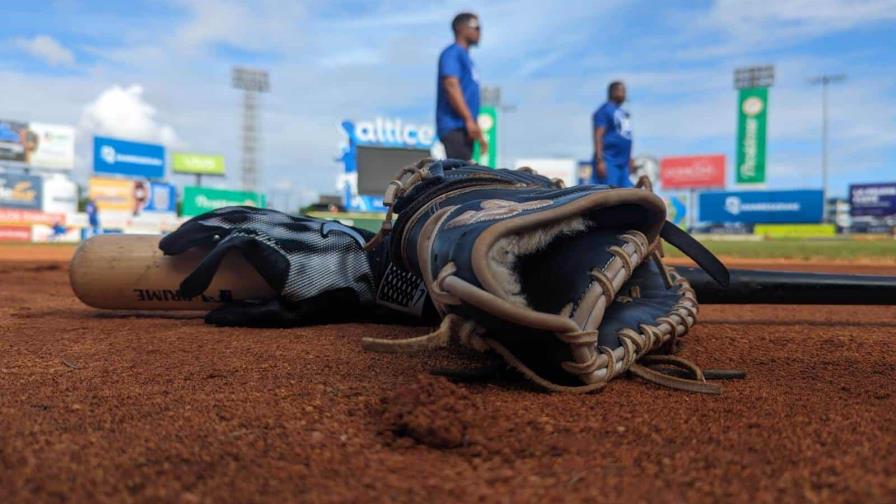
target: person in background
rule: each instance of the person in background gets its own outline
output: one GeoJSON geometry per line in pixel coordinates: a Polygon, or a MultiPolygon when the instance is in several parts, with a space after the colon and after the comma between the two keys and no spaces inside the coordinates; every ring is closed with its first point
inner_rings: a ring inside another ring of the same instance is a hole
{"type": "Polygon", "coordinates": [[[465,12],[459,14],[453,19],[452,28],[456,41],[441,52],[438,67],[436,119],[437,133],[446,150],[446,157],[456,159],[471,160],[473,153],[473,142],[478,140],[482,154],[488,152],[488,145],[477,122],[480,105],[480,90],[478,73],[469,54],[470,47],[477,46],[481,35],[481,28],[478,18],[473,14],[465,12]]]}
{"type": "Polygon", "coordinates": [[[101,230],[100,225],[97,205],[92,199],[88,199],[85,205],[85,213],[87,214],[89,226],[85,238],[88,238],[95,235],[101,234],[101,230]]]}
{"type": "Polygon", "coordinates": [[[618,187],[633,187],[629,175],[633,172],[634,168],[631,157],[632,145],[632,131],[629,112],[621,108],[626,98],[626,87],[621,81],[612,81],[607,88],[607,102],[597,109],[592,116],[592,128],[594,144],[593,170],[593,182],[599,184],[606,184],[618,187]]]}
{"type": "Polygon", "coordinates": [[[55,220],[51,228],[52,232],[50,239],[52,241],[58,241],[62,239],[65,235],[68,229],[61,220],[55,220]]]}

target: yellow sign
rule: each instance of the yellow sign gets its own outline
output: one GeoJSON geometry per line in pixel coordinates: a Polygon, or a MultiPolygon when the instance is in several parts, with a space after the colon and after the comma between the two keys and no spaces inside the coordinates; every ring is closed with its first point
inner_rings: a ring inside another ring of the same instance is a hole
{"type": "Polygon", "coordinates": [[[754,234],[771,238],[823,238],[836,236],[836,226],[833,224],[758,224],[754,226],[754,234]]]}
{"type": "Polygon", "coordinates": [[[95,202],[99,211],[115,211],[130,212],[134,211],[136,202],[135,197],[135,186],[134,181],[130,180],[95,177],[89,178],[89,188],[88,192],[89,198],[95,202]]]}

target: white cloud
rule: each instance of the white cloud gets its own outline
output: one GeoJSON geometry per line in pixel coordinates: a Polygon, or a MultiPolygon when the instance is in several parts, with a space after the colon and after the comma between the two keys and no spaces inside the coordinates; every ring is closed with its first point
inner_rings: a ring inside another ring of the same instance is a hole
{"type": "Polygon", "coordinates": [[[190,13],[190,20],[179,27],[175,34],[176,44],[189,49],[201,48],[210,44],[222,43],[243,49],[254,50],[268,50],[275,46],[280,49],[302,40],[302,30],[299,23],[305,16],[304,8],[296,2],[282,2],[270,0],[248,3],[230,0],[180,0],[190,13]]]}
{"type": "Polygon", "coordinates": [[[65,47],[52,37],[47,35],[38,35],[32,38],[19,38],[14,41],[16,46],[30,55],[43,61],[52,66],[72,66],[75,62],[75,57],[73,52],[65,47]]]}
{"type": "Polygon", "coordinates": [[[681,26],[688,27],[680,33],[686,40],[701,35],[721,35],[722,39],[707,43],[692,44],[677,55],[683,58],[702,59],[716,58],[734,54],[743,54],[763,49],[774,48],[866,26],[891,22],[896,19],[896,0],[778,0],[771,2],[760,0],[717,0],[705,14],[701,14],[694,20],[681,14],[681,26]]]}
{"type": "Polygon", "coordinates": [[[80,128],[84,133],[115,136],[127,139],[156,142],[168,145],[180,144],[178,138],[172,126],[160,123],[155,119],[156,109],[144,100],[142,86],[132,85],[126,88],[114,85],[101,93],[96,99],[85,106],[81,116],[80,128]]]}

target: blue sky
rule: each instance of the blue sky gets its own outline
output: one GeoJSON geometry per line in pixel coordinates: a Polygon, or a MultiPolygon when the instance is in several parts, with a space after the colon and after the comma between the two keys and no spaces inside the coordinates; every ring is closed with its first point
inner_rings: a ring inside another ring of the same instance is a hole
{"type": "Polygon", "coordinates": [[[504,117],[501,151],[508,166],[516,157],[590,157],[590,113],[603,101],[607,81],[620,78],[628,84],[637,153],[661,156],[700,153],[726,153],[730,171],[735,144],[736,94],[732,87],[732,70],[742,65],[774,63],[778,77],[769,97],[768,188],[820,188],[821,89],[808,85],[808,78],[823,73],[846,73],[848,81],[831,88],[831,193],[844,196],[849,182],[896,181],[896,6],[895,0],[840,1],[818,0],[659,2],[570,0],[553,4],[535,0],[476,2],[321,1],[244,3],[225,0],[174,0],[167,2],[19,2],[5,6],[0,32],[0,118],[75,124],[80,128],[77,175],[84,180],[89,160],[89,135],[95,132],[163,142],[177,148],[225,154],[234,185],[238,179],[240,95],[229,87],[229,71],[234,64],[263,67],[271,71],[272,93],[264,96],[262,161],[265,187],[284,205],[335,192],[340,120],[392,116],[419,123],[433,122],[436,56],[451,40],[449,20],[462,9],[479,13],[483,27],[483,43],[472,51],[484,84],[501,86],[505,100],[517,109],[504,117]]]}

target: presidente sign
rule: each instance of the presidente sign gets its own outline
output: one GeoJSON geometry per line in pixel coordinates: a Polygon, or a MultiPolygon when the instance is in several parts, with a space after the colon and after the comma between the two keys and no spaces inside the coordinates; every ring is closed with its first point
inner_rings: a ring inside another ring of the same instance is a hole
{"type": "Polygon", "coordinates": [[[194,186],[186,186],[184,190],[182,216],[195,216],[209,211],[228,206],[238,206],[243,205],[264,208],[267,200],[263,194],[254,192],[217,189],[194,186]]]}
{"type": "Polygon", "coordinates": [[[22,174],[6,173],[0,175],[0,207],[4,208],[37,210],[41,210],[43,197],[42,186],[43,179],[38,176],[22,174]]]}
{"type": "Polygon", "coordinates": [[[896,215],[896,182],[891,183],[855,184],[849,186],[850,215],[854,216],[864,216],[883,217],[896,215]]]}
{"type": "Polygon", "coordinates": [[[94,172],[99,173],[105,173],[148,178],[163,178],[165,173],[165,148],[160,145],[136,142],[97,136],[94,140],[94,172]]]}
{"type": "Polygon", "coordinates": [[[374,119],[356,122],[344,121],[342,125],[350,139],[359,145],[373,145],[395,147],[422,148],[430,148],[435,140],[435,129],[431,126],[419,125],[404,122],[400,119],[393,119],[378,117],[374,119]]]}
{"type": "Polygon", "coordinates": [[[479,141],[474,143],[473,159],[479,164],[493,168],[497,168],[498,136],[497,130],[498,126],[498,115],[497,108],[493,106],[481,106],[477,121],[488,145],[489,149],[486,155],[482,155],[479,141]]]}
{"type": "Polygon", "coordinates": [[[768,88],[758,87],[740,89],[738,105],[738,123],[736,180],[738,184],[764,183],[766,179],[766,126],[768,102],[768,88]]]}
{"type": "Polygon", "coordinates": [[[713,155],[685,156],[663,158],[660,162],[660,176],[663,189],[690,189],[721,188],[725,186],[725,155],[713,155]]]}
{"type": "Polygon", "coordinates": [[[220,155],[213,155],[179,152],[173,152],[171,158],[171,165],[174,173],[202,175],[212,175],[221,176],[225,175],[225,170],[224,157],[220,155]]]}
{"type": "Polygon", "coordinates": [[[822,221],[823,211],[823,190],[784,190],[778,191],[703,192],[699,196],[699,221],[723,223],[729,222],[752,223],[816,223],[822,221]]]}

